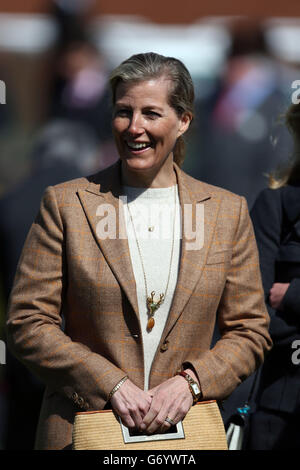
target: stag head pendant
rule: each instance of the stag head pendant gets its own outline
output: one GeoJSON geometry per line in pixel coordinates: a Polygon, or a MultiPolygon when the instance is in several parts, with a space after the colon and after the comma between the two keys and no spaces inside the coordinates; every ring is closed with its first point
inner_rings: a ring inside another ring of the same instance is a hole
{"type": "Polygon", "coordinates": [[[158,301],[156,302],[154,301],[155,291],[152,291],[150,297],[147,297],[147,303],[148,313],[150,316],[154,315],[155,311],[159,308],[162,303],[164,299],[164,294],[160,294],[160,297],[158,301]]]}
{"type": "Polygon", "coordinates": [[[164,294],[160,294],[160,298],[156,303],[154,300],[155,291],[152,291],[150,297],[147,297],[147,306],[149,319],[147,325],[147,331],[151,331],[154,326],[155,322],[153,317],[155,312],[160,306],[162,303],[164,299],[164,294]]]}

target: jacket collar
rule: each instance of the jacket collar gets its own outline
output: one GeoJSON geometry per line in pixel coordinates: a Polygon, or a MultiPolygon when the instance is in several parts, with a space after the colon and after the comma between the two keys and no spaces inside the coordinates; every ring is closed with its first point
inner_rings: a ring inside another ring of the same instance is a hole
{"type": "MultiPolygon", "coordinates": [[[[88,178],[88,184],[85,191],[87,191],[101,197],[108,198],[114,198],[118,199],[121,194],[122,196],[121,170],[121,162],[119,159],[116,163],[104,170],[88,178]]],[[[179,192],[179,199],[186,192],[190,194],[190,200],[197,202],[207,199],[211,196],[210,192],[207,189],[205,184],[189,176],[179,168],[179,167],[174,161],[174,169],[176,174],[179,192]]],[[[118,201],[114,202],[118,204],[118,201]]]]}

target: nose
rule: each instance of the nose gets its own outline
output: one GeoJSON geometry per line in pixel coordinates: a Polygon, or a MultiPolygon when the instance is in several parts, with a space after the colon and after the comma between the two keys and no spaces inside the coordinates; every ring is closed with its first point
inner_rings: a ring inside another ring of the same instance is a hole
{"type": "Polygon", "coordinates": [[[143,122],[142,116],[138,113],[133,113],[130,120],[128,128],[128,132],[133,135],[138,135],[144,133],[143,122]]]}

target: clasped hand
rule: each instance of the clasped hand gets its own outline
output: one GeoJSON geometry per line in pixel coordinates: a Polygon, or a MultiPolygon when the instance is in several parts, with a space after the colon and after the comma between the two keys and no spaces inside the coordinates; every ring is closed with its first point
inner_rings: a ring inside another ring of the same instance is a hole
{"type": "Polygon", "coordinates": [[[145,434],[152,434],[156,432],[166,432],[172,425],[165,421],[167,416],[176,424],[185,417],[193,403],[193,399],[187,382],[182,376],[174,376],[151,390],[143,391],[128,379],[124,383],[116,393],[112,396],[111,401],[112,408],[120,417],[123,424],[129,428],[135,428],[145,434]]]}
{"type": "Polygon", "coordinates": [[[272,308],[280,310],[282,307],[282,302],[288,288],[290,284],[288,283],[274,283],[269,293],[269,302],[272,308]]]}

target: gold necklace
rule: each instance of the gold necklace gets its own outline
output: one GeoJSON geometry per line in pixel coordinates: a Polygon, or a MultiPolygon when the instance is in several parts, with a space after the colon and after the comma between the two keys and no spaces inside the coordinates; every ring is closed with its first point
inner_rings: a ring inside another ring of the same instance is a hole
{"type": "Polygon", "coordinates": [[[151,331],[155,325],[154,315],[156,311],[161,305],[163,303],[166,296],[169,284],[173,257],[174,247],[175,221],[176,217],[176,184],[174,187],[174,207],[173,228],[173,232],[171,252],[169,270],[166,288],[164,293],[159,294],[159,301],[154,301],[155,291],[150,292],[152,293],[148,297],[148,291],[147,282],[143,260],[140,247],[136,233],[135,227],[130,209],[127,202],[127,207],[133,229],[142,267],[145,287],[146,299],[147,312],[148,316],[147,329],[148,332],[152,332],[151,331]]]}

